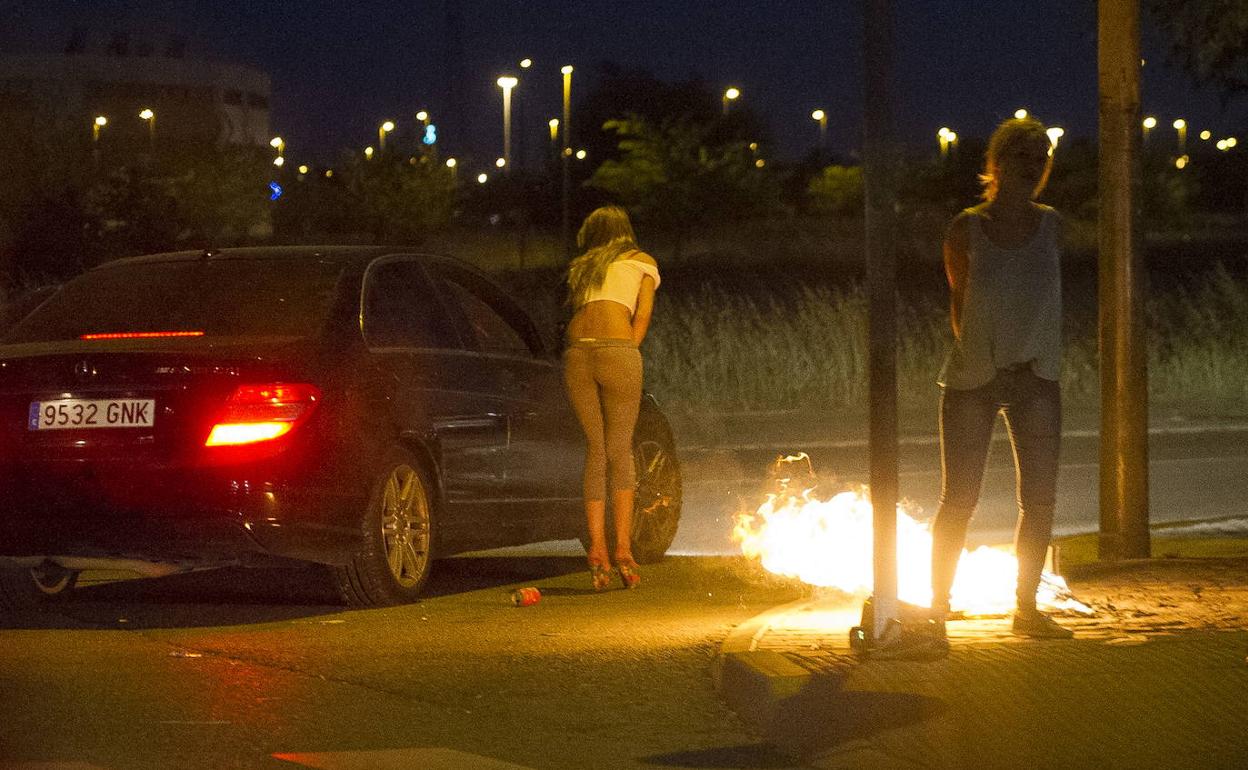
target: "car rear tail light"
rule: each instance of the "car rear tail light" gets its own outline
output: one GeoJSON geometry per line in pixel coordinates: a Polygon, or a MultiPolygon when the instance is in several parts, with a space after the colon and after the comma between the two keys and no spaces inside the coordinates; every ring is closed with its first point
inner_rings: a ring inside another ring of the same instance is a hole
{"type": "Polygon", "coordinates": [[[319,400],[321,392],[313,385],[302,382],[240,385],[229,398],[209,434],[204,446],[222,446],[252,444],[271,440],[281,437],[306,420],[319,400]]]}

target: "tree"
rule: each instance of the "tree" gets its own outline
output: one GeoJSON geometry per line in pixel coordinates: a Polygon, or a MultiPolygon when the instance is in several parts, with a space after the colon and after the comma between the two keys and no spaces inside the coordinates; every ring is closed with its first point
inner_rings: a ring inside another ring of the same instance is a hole
{"type": "Polygon", "coordinates": [[[617,136],[619,157],[602,163],[587,184],[608,193],[635,212],[640,220],[672,235],[678,257],[694,224],[718,224],[731,218],[742,219],[764,214],[778,207],[778,192],[772,176],[759,164],[749,143],[741,140],[716,141],[722,127],[714,121],[699,121],[689,118],[668,118],[655,123],[635,115],[608,121],[603,127],[617,136]]]}
{"type": "Polygon", "coordinates": [[[377,243],[416,244],[431,232],[448,224],[454,205],[454,180],[450,171],[432,156],[409,159],[395,154],[370,159],[355,158],[347,171],[349,178],[348,186],[354,207],[359,216],[358,229],[370,232],[377,243]]]}
{"type": "Polygon", "coordinates": [[[814,210],[842,216],[856,216],[861,214],[863,203],[863,180],[861,167],[832,165],[823,169],[821,173],[810,181],[808,188],[814,210]]]}
{"type": "Polygon", "coordinates": [[[1147,0],[1147,5],[1155,21],[1169,41],[1171,59],[1177,62],[1199,83],[1212,85],[1220,91],[1225,102],[1237,95],[1248,92],[1248,4],[1240,0],[1147,0]]]}
{"type": "Polygon", "coordinates": [[[245,239],[249,230],[267,221],[270,202],[269,180],[272,167],[265,153],[254,147],[214,147],[192,148],[179,158],[167,181],[169,195],[177,202],[178,240],[186,246],[203,247],[231,245],[245,239]]]}

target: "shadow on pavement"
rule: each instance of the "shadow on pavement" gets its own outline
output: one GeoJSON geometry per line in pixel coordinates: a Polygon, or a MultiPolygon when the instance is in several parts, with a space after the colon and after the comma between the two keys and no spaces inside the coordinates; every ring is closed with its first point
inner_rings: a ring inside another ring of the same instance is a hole
{"type": "Polygon", "coordinates": [[[761,770],[790,768],[794,766],[792,760],[767,744],[749,744],[739,746],[723,747],[677,752],[646,757],[640,760],[641,764],[665,767],[719,768],[739,768],[745,770],[757,769],[761,770]]]}
{"type": "MultiPolygon", "coordinates": [[[[322,566],[308,565],[288,568],[224,568],[152,578],[137,578],[81,587],[62,598],[48,602],[40,610],[0,612],[0,629],[133,629],[188,628],[270,623],[336,614],[349,610],[338,602],[322,566]]],[[[435,598],[569,574],[584,569],[579,559],[562,557],[470,557],[438,560],[422,596],[435,598]]],[[[550,589],[575,593],[576,589],[550,589]]],[[[388,607],[367,611],[386,612],[388,607]]]]}
{"type": "Polygon", "coordinates": [[[847,742],[868,738],[883,731],[911,725],[941,714],[948,706],[939,699],[911,693],[844,690],[842,676],[814,676],[800,692],[780,702],[775,716],[765,737],[785,755],[798,758],[814,757],[847,742]]]}

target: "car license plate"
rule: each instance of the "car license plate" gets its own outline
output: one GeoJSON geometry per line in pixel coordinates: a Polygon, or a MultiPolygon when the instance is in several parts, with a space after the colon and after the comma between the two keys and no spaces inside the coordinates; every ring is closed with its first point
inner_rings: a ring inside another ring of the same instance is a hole
{"type": "Polygon", "coordinates": [[[59,399],[31,403],[28,418],[28,430],[149,427],[154,423],[154,399],[107,399],[99,400],[77,399],[59,399]]]}

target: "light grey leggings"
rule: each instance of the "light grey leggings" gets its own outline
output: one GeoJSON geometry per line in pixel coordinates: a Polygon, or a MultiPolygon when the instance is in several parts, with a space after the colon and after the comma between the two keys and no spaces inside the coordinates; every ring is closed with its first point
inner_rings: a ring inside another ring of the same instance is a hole
{"type": "Polygon", "coordinates": [[[642,362],[640,353],[630,340],[608,339],[573,339],[564,353],[564,378],[570,401],[586,436],[586,455],[583,480],[585,500],[605,500],[609,471],[611,491],[633,489],[635,477],[631,448],[633,433],[639,410],[642,388],[642,362]]]}

